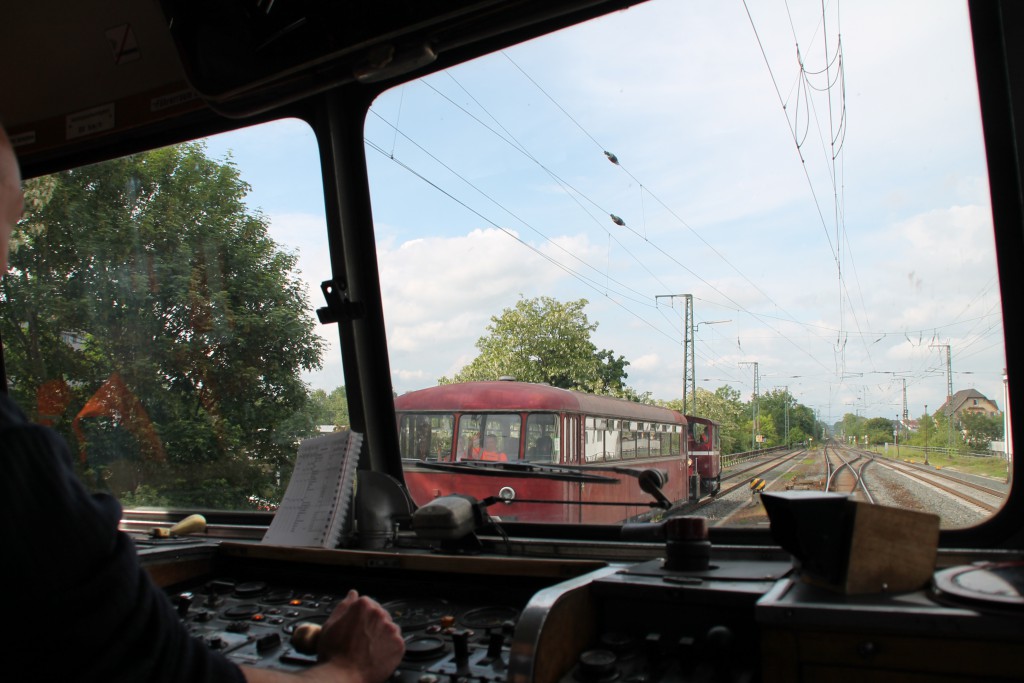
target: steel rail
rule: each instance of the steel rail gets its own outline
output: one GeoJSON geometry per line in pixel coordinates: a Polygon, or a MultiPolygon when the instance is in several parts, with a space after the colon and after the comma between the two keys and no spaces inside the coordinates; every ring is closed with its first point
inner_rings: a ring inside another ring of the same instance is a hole
{"type": "MultiPolygon", "coordinates": [[[[977,506],[989,512],[996,512],[1001,506],[987,503],[956,489],[945,485],[935,479],[943,479],[942,474],[931,472],[926,474],[912,468],[902,466],[883,460],[877,460],[879,464],[935,487],[952,495],[957,498],[977,506]]],[[[966,483],[961,480],[950,477],[944,477],[948,480],[952,479],[959,484],[966,483]]],[[[995,493],[991,495],[1003,496],[1003,493],[995,493]]]]}

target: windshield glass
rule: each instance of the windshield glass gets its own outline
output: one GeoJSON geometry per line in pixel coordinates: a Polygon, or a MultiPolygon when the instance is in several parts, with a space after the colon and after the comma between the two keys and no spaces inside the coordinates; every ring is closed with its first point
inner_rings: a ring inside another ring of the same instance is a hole
{"type": "Polygon", "coordinates": [[[315,321],[317,281],[329,278],[319,161],[312,129],[298,121],[284,122],[144,153],[26,181],[25,213],[12,235],[10,271],[0,282],[3,313],[0,322],[10,394],[32,419],[56,428],[68,443],[79,475],[91,489],[115,494],[124,506],[243,510],[275,508],[288,480],[298,440],[321,431],[348,427],[337,346],[315,321]],[[280,167],[287,167],[291,185],[281,186],[280,167]]]}
{"type": "MultiPolygon", "coordinates": [[[[989,517],[1007,496],[1003,333],[983,144],[966,6],[958,2],[727,6],[653,1],[396,87],[377,98],[366,117],[365,139],[400,447],[409,488],[418,503],[453,492],[489,498],[508,488],[500,515],[505,520],[590,523],[694,513],[726,526],[765,526],[758,491],[813,489],[851,491],[882,504],[937,513],[946,527],[971,526],[989,517]],[[658,471],[669,510],[639,488],[637,472],[658,471]]],[[[118,496],[126,507],[273,509],[281,500],[300,439],[350,426],[337,329],[316,323],[321,282],[330,276],[321,169],[314,132],[304,122],[285,120],[26,181],[26,212],[12,236],[11,271],[0,282],[0,328],[10,392],[31,418],[60,431],[86,484],[118,496]]]]}
{"type": "MultiPolygon", "coordinates": [[[[716,524],[765,526],[757,492],[800,489],[852,490],[879,503],[940,514],[944,527],[970,526],[992,514],[1007,496],[1002,327],[985,159],[967,9],[963,2],[825,4],[817,3],[717,4],[664,1],[644,4],[396,87],[377,98],[366,119],[365,133],[394,386],[399,398],[455,384],[465,387],[459,396],[437,394],[429,405],[460,421],[451,461],[463,459],[481,434],[522,439],[505,425],[491,429],[478,414],[460,416],[460,404],[473,396],[477,411],[515,410],[523,415],[526,460],[539,440],[554,439],[551,462],[576,466],[623,466],[666,471],[674,511],[708,516],[716,524]],[[667,407],[700,423],[536,393],[540,385],[667,407]],[[501,405],[489,384],[508,385],[501,405]],[[550,424],[530,426],[541,413],[550,424]]],[[[627,478],[614,487],[570,482],[543,491],[554,511],[535,508],[535,521],[608,520],[607,502],[622,501],[618,521],[651,499],[627,478]]],[[[471,492],[492,497],[505,485],[534,500],[536,483],[468,473],[426,472],[407,460],[405,467],[431,496],[471,492]]],[[[503,519],[529,519],[524,505],[502,507],[503,519]]]]}

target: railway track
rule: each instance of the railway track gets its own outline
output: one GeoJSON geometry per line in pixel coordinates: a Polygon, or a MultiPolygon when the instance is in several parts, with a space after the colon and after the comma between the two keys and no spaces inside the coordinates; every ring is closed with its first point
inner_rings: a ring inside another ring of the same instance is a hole
{"type": "MultiPolygon", "coordinates": [[[[889,502],[894,494],[900,502],[895,506],[904,507],[903,501],[911,502],[893,492],[897,489],[910,492],[917,487],[925,487],[952,503],[957,501],[974,510],[980,515],[998,510],[1007,492],[946,473],[887,459],[875,454],[835,444],[828,444],[822,453],[800,450],[783,453],[766,460],[750,461],[723,470],[721,490],[714,495],[704,496],[697,500],[678,505],[667,512],[665,516],[688,515],[707,516],[713,525],[734,526],[750,526],[767,524],[767,519],[759,502],[759,493],[786,490],[812,490],[838,492],[869,503],[894,504],[889,502]]],[[[947,514],[939,507],[933,510],[945,519],[947,514]]],[[[924,507],[914,509],[933,511],[932,505],[926,503],[924,507]]]]}
{"type": "Polygon", "coordinates": [[[886,459],[878,458],[874,460],[880,465],[940,490],[958,499],[976,506],[988,512],[994,512],[998,510],[1006,496],[1005,492],[938,471],[886,459]],[[987,500],[977,494],[993,499],[987,500]]]}
{"type": "Polygon", "coordinates": [[[690,514],[722,499],[740,489],[748,489],[751,479],[757,479],[805,453],[805,449],[779,454],[766,460],[762,460],[750,466],[735,470],[723,471],[721,479],[722,483],[720,490],[712,495],[707,495],[694,502],[688,502],[673,508],[667,512],[665,516],[673,516],[690,514]],[[735,483],[727,485],[726,482],[736,480],[735,483]]]}
{"type": "Polygon", "coordinates": [[[999,508],[1006,499],[1007,491],[966,479],[962,473],[948,473],[888,459],[878,455],[857,450],[843,444],[829,443],[823,452],[798,451],[785,453],[757,462],[747,461],[722,470],[722,486],[717,495],[682,504],[667,512],[667,516],[691,514],[708,518],[710,524],[718,526],[759,526],[769,523],[760,501],[759,493],[780,490],[822,490],[848,495],[859,501],[936,513],[948,529],[976,523],[999,508]]]}
{"type": "Polygon", "coordinates": [[[841,449],[831,445],[827,445],[824,449],[824,457],[826,472],[825,491],[847,493],[873,504],[875,501],[869,490],[863,475],[866,467],[874,461],[873,455],[854,451],[852,458],[845,455],[841,449]]]}

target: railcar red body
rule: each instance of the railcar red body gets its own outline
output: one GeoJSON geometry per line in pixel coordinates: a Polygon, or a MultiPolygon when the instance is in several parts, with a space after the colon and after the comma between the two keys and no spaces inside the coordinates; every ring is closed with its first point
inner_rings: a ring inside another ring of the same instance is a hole
{"type": "Polygon", "coordinates": [[[512,502],[494,504],[489,512],[504,520],[543,522],[616,523],[650,511],[653,497],[641,491],[637,477],[643,470],[658,470],[666,476],[662,491],[669,501],[686,500],[691,494],[692,462],[688,467],[687,418],[671,409],[542,385],[510,381],[494,381],[445,385],[407,393],[397,398],[395,403],[406,482],[415,502],[421,505],[446,494],[461,493],[480,499],[515,496],[512,502]]]}
{"type": "Polygon", "coordinates": [[[694,464],[699,480],[701,494],[713,494],[719,491],[721,483],[721,453],[719,425],[710,419],[686,415],[687,431],[688,452],[694,464]]]}

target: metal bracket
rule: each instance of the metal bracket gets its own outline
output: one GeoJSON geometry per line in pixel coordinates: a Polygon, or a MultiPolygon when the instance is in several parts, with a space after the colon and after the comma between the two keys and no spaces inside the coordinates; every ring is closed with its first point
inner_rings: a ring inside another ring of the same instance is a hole
{"type": "Polygon", "coordinates": [[[317,316],[322,324],[330,324],[337,323],[343,320],[351,320],[363,317],[364,313],[363,306],[359,303],[349,300],[346,286],[333,280],[328,280],[321,283],[321,289],[328,306],[317,309],[317,316]]]}

